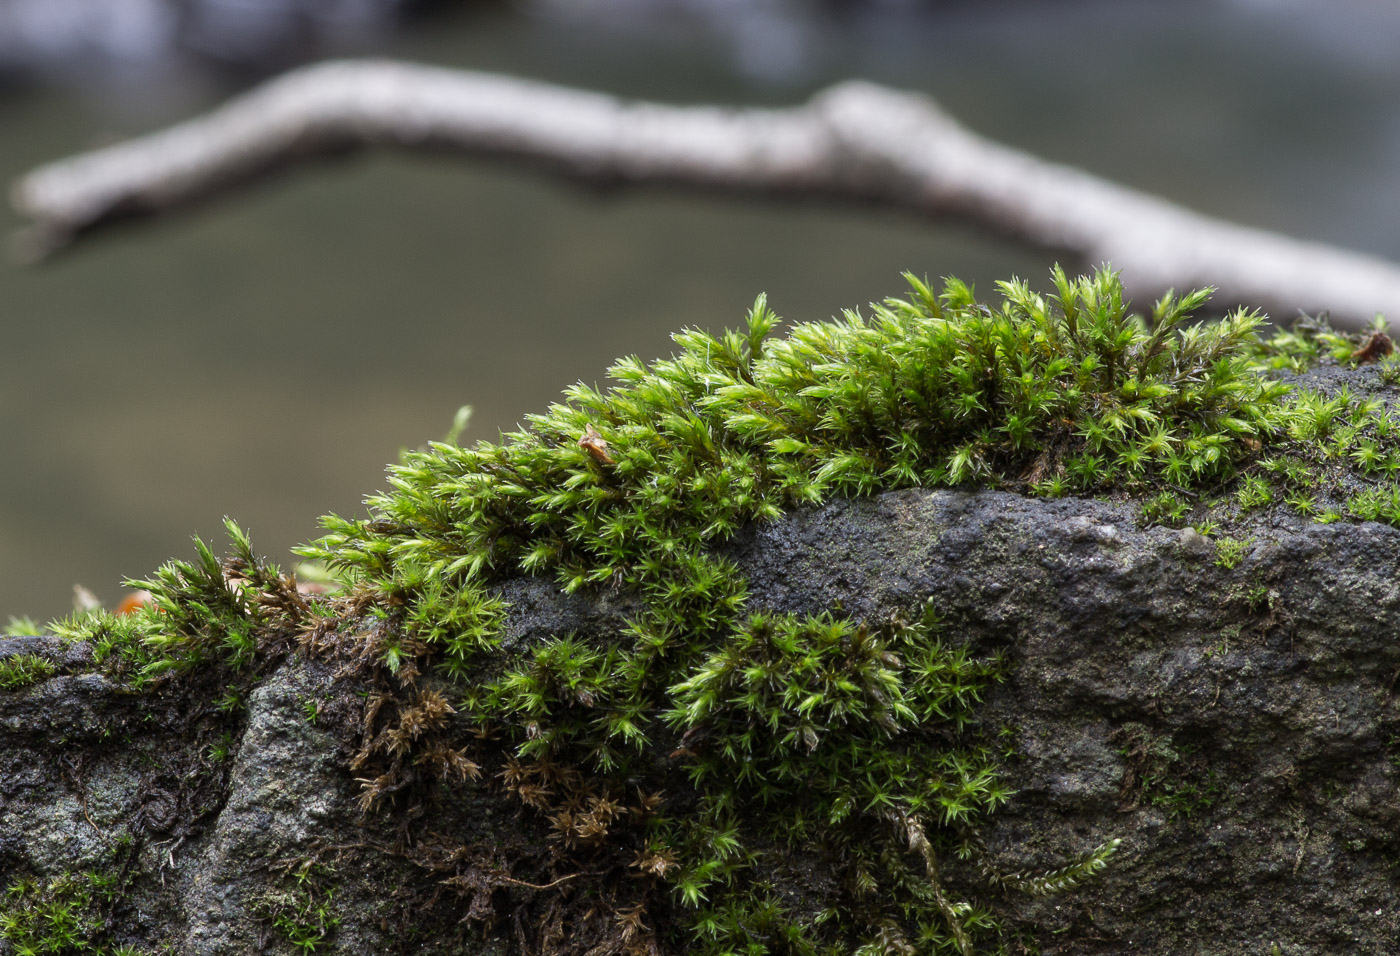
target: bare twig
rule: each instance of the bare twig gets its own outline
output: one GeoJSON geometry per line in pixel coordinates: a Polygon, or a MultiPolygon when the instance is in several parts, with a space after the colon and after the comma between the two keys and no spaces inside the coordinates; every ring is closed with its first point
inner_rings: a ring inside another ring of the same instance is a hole
{"type": "Polygon", "coordinates": [[[621,101],[610,96],[517,79],[389,62],[327,62],[284,75],[206,115],[159,132],[43,167],[24,176],[13,188],[13,204],[33,222],[22,238],[32,258],[50,254],[97,226],[128,216],[164,214],[304,158],[365,146],[386,145],[522,160],[571,179],[606,186],[660,184],[747,194],[884,204],[934,219],[957,218],[1085,264],[1112,263],[1138,299],[1155,298],[1168,288],[1219,287],[1216,305],[1250,304],[1283,319],[1327,309],[1338,326],[1359,328],[1380,311],[1400,315],[1400,268],[1375,258],[1216,220],[1145,194],[986,140],[957,123],[928,98],[856,81],[833,86],[804,105],[787,109],[731,109],[621,101]]]}
{"type": "Polygon", "coordinates": [[[501,875],[494,877],[503,884],[514,885],[541,891],[551,889],[564,883],[577,878],[587,876],[595,877],[605,875],[602,871],[597,872],[579,872],[565,875],[547,884],[540,885],[501,875]]]}

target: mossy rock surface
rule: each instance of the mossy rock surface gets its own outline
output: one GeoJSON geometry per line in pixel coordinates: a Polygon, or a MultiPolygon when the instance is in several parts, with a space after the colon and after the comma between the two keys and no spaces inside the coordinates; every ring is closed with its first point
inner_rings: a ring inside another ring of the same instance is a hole
{"type": "Polygon", "coordinates": [[[1400,935],[1400,645],[1400,496],[1394,370],[1306,364],[1381,348],[1324,334],[1283,343],[1290,395],[1241,314],[1214,331],[1170,332],[1187,308],[1166,300],[1151,325],[1125,316],[1113,276],[1071,282],[1057,274],[1062,313],[1013,282],[1002,314],[977,306],[964,286],[887,305],[877,323],[800,327],[786,346],[763,342],[773,318],[757,306],[747,335],[679,337],[687,351],[656,374],[626,360],[616,394],[584,389],[499,447],[439,445],[406,458],[364,522],[333,520],[312,553],[345,569],[342,592],[314,597],[259,560],[234,526],[232,557],[166,566],[150,581],[158,607],[126,619],[95,613],[56,625],[57,634],[0,639],[0,954],[328,952],[558,954],[1178,954],[1391,954],[1400,935]]]}
{"type": "Polygon", "coordinates": [[[1045,953],[1268,954],[1390,953],[1400,937],[1400,706],[1393,696],[1400,665],[1400,531],[1376,523],[1319,525],[1270,515],[1249,523],[1256,542],[1244,563],[1228,571],[1216,565],[1214,545],[1190,530],[1140,529],[1131,506],[1080,500],[1041,501],[999,492],[902,491],[803,513],[754,535],[738,546],[759,602],[782,610],[838,601],[859,618],[932,594],[967,641],[1006,649],[1013,663],[1010,678],[989,691],[979,718],[1015,729],[1006,774],[1015,795],[984,827],[988,852],[1002,869],[1042,871],[1112,835],[1125,841],[1104,874],[1063,896],[1034,900],[1007,896],[1045,953]]]}
{"type": "MultiPolygon", "coordinates": [[[[1250,555],[1232,571],[1215,567],[1213,546],[1190,531],[1139,527],[1133,506],[1074,499],[1042,501],[1006,493],[908,490],[806,510],[736,540],[729,551],[749,575],[754,605],[788,613],[842,606],[853,617],[874,619],[934,596],[961,640],[1009,653],[1011,676],[987,694],[979,719],[1012,728],[1005,778],[1016,794],[984,829],[988,852],[1006,870],[1044,870],[1113,836],[1125,843],[1104,874],[1063,897],[1006,900],[1044,953],[1259,954],[1390,954],[1400,931],[1400,705],[1394,698],[1400,645],[1400,531],[1376,523],[1318,525],[1295,519],[1259,518],[1250,555]]],[[[359,816],[357,783],[346,765],[358,742],[351,702],[370,687],[334,678],[335,664],[293,655],[252,692],[245,721],[209,712],[209,689],[195,680],[152,698],[135,697],[95,674],[58,675],[0,699],[4,770],[0,793],[0,867],[44,879],[105,866],[115,834],[134,837],[127,896],[106,915],[114,941],[191,953],[293,952],[255,912],[255,900],[296,888],[296,867],[322,863],[338,921],[326,935],[326,952],[515,952],[514,927],[463,931],[461,900],[419,911],[428,876],[394,852],[405,835],[466,843],[539,839],[538,828],[505,798],[485,792],[402,821],[388,810],[359,816]],[[206,754],[215,730],[234,740],[225,768],[206,754]],[[306,701],[331,701],[310,723],[306,701]],[[190,792],[207,794],[208,805],[190,805],[190,792]]],[[[506,586],[520,597],[507,629],[525,640],[555,631],[557,617],[588,603],[593,627],[617,621],[583,596],[558,597],[535,580],[506,586]]]]}

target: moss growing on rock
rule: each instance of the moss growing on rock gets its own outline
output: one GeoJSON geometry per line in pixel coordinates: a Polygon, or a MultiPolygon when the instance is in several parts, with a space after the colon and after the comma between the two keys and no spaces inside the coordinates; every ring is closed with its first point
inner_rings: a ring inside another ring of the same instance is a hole
{"type": "Polygon", "coordinates": [[[114,910],[120,905],[127,884],[131,841],[126,838],[115,842],[101,866],[44,880],[21,876],[0,888],[0,939],[18,956],[39,956],[44,953],[59,956],[98,953],[114,956],[145,956],[152,951],[127,942],[118,942],[109,924],[114,910]]]}
{"type": "Polygon", "coordinates": [[[308,600],[277,569],[259,562],[233,524],[234,555],[221,563],[200,543],[197,563],[172,562],[146,582],[156,606],[129,619],[98,615],[67,623],[63,633],[92,641],[97,662],[136,687],[152,687],[206,663],[229,669],[234,694],[294,644],[355,649],[384,687],[367,701],[355,771],[364,784],[363,807],[407,814],[460,788],[496,788],[537,822],[548,873],[505,873],[493,848],[467,844],[452,850],[472,866],[454,878],[471,918],[485,921],[514,888],[546,889],[585,874],[609,888],[565,911],[540,903],[540,949],[605,952],[994,953],[1011,944],[995,913],[1000,892],[1063,890],[1102,867],[1117,845],[1112,839],[1044,874],[998,874],[979,847],[978,826],[1010,796],[1000,781],[995,730],[977,722],[978,697],[1009,665],[997,654],[976,655],[926,607],[883,621],[750,613],[746,580],[721,549],[739,528],[830,497],[914,486],[996,487],[1047,496],[1090,493],[1144,496],[1147,521],[1230,523],[1233,515],[1287,501],[1295,510],[1400,521],[1400,509],[1373,479],[1394,472],[1384,439],[1396,427],[1380,408],[1341,394],[1298,393],[1273,373],[1356,344],[1330,333],[1257,339],[1258,316],[1240,311],[1213,325],[1181,326],[1206,293],[1161,300],[1146,319],[1128,313],[1113,273],[1071,280],[1057,269],[1049,300],[1012,281],[994,311],[954,279],[938,294],[911,276],[912,297],[770,337],[777,320],[760,298],[742,332],[681,332],[673,359],[617,363],[610,391],[579,386],[521,431],[468,448],[445,442],[405,456],[366,520],[326,519],[327,535],[303,552],[344,577],[344,596],[308,600]],[[550,575],[563,590],[618,589],[639,599],[625,625],[602,635],[561,634],[523,647],[502,641],[504,579],[550,575]],[[567,916],[574,928],[567,940],[549,934],[567,916]],[[793,870],[774,861],[795,854],[810,865],[793,870]]]}
{"type": "Polygon", "coordinates": [[[19,654],[0,659],[0,690],[12,690],[27,686],[52,675],[58,671],[57,666],[45,658],[32,654],[19,654]]]}

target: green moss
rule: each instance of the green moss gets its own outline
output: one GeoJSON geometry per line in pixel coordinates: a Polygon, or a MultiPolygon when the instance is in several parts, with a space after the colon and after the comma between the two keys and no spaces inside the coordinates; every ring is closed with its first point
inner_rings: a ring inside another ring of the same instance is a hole
{"type": "MultiPolygon", "coordinates": [[[[1056,272],[1057,298],[1049,303],[1018,282],[1003,284],[1004,306],[990,311],[954,280],[938,295],[911,278],[914,295],[832,323],[797,326],[785,340],[768,338],[776,320],[760,299],[744,332],[679,334],[680,354],[650,367],[629,359],[614,366],[610,392],[577,386],[561,404],[498,444],[436,444],[391,470],[392,492],[371,500],[372,521],[329,520],[329,535],[305,554],[347,574],[383,620],[380,654],[390,668],[433,666],[460,683],[460,711],[501,744],[507,788],[549,818],[560,841],[583,848],[612,839],[632,849],[641,872],[669,881],[701,951],[886,948],[900,941],[970,954],[977,938],[994,949],[998,923],[987,910],[954,898],[941,886],[940,857],[977,855],[976,826],[1006,798],[989,745],[976,732],[972,707],[1002,666],[944,642],[935,624],[748,615],[743,576],[709,549],[742,526],[824,498],[913,485],[1002,485],[1047,493],[1221,481],[1265,438],[1285,429],[1284,386],[1258,376],[1244,352],[1258,318],[1241,312],[1213,327],[1176,325],[1205,295],[1161,301],[1150,322],[1127,314],[1115,275],[1072,280],[1056,272]],[[623,633],[594,643],[563,635],[519,658],[496,647],[501,607],[488,582],[515,573],[552,574],[566,590],[617,584],[641,594],[647,605],[623,633]],[[775,842],[819,851],[841,885],[822,900],[821,919],[803,922],[782,907],[780,886],[762,886],[764,845],[775,842]],[[673,792],[680,772],[695,795],[688,811],[622,803],[628,783],[647,793],[673,792]],[[656,769],[658,751],[679,765],[656,769]]],[[[999,884],[1057,887],[1095,870],[1113,849],[1108,842],[1056,874],[999,884]]]]}
{"type": "Polygon", "coordinates": [[[57,673],[58,667],[47,659],[33,654],[20,654],[0,658],[0,690],[13,690],[33,684],[57,673]]]}
{"type": "Polygon", "coordinates": [[[103,923],[92,911],[92,874],[73,874],[43,883],[23,877],[5,887],[6,899],[4,909],[0,914],[0,936],[20,952],[45,953],[71,953],[91,950],[89,942],[103,929],[103,923]]]}
{"type": "Polygon", "coordinates": [[[11,617],[3,632],[0,632],[0,637],[11,636],[41,636],[44,632],[37,622],[28,617],[11,617]]]}
{"type": "Polygon", "coordinates": [[[329,946],[340,920],[334,909],[334,891],[330,881],[333,871],[328,866],[307,862],[298,866],[288,877],[287,889],[266,893],[251,901],[250,908],[255,917],[268,923],[276,933],[296,951],[310,954],[329,946]]]}
{"type": "Polygon", "coordinates": [[[1170,818],[1188,818],[1206,811],[1222,798],[1222,788],[1215,771],[1200,763],[1195,746],[1176,744],[1169,736],[1156,736],[1141,724],[1127,723],[1116,735],[1124,743],[1118,752],[1125,760],[1125,774],[1122,790],[1124,809],[1144,804],[1162,809],[1170,818]]]}
{"type": "MultiPolygon", "coordinates": [[[[1016,935],[992,910],[1000,890],[1061,891],[1100,869],[1117,845],[1111,838],[1047,874],[1002,874],[981,848],[979,828],[1010,797],[998,770],[1007,744],[977,721],[976,705],[1008,663],[961,644],[927,607],[881,620],[751,613],[745,577],[714,549],[742,527],[835,497],[906,487],[996,487],[1051,497],[1072,493],[1140,498],[1144,522],[1228,529],[1244,511],[1281,506],[1326,520],[1351,515],[1400,523],[1387,490],[1348,491],[1350,477],[1400,475],[1396,422],[1375,403],[1291,388],[1272,373],[1359,354],[1358,339],[1306,328],[1259,340],[1259,316],[1239,311],[1212,325],[1182,325],[1207,294],[1163,298],[1145,319],[1127,311],[1116,274],[1070,279],[1056,268],[1049,299],[1016,281],[999,284],[1003,302],[991,309],[956,279],[937,292],[910,276],[911,296],[771,336],[778,321],[760,297],[742,331],[677,334],[678,354],[662,362],[619,361],[609,390],[579,385],[521,430],[468,448],[449,440],[403,456],[367,520],[326,519],[326,535],[302,553],[341,577],[347,597],[309,602],[229,524],[234,554],[221,563],[201,541],[196,563],[173,562],[139,585],[154,593],[154,608],[124,619],[98,614],[63,624],[62,634],[92,641],[99,664],[140,689],[213,663],[233,676],[225,699],[236,709],[259,670],[301,636],[311,646],[336,634],[399,679],[399,694],[366,702],[364,748],[355,761],[369,810],[426,798],[408,784],[428,775],[448,798],[458,788],[495,787],[519,803],[553,849],[548,873],[613,874],[604,898],[582,900],[572,928],[579,948],[643,951],[655,944],[698,953],[1000,952],[1016,935]],[[527,649],[502,645],[500,580],[518,575],[550,576],[562,589],[624,588],[642,602],[624,628],[599,635],[560,634],[527,649]],[[788,873],[778,861],[795,856],[812,864],[788,873]]],[[[476,919],[528,883],[481,858],[461,881],[476,919]]],[[[1163,784],[1158,797],[1198,805],[1203,794],[1163,784]]],[[[301,902],[276,909],[299,927],[301,902]]],[[[322,936],[297,930],[311,949],[322,936]]]]}
{"type": "Polygon", "coordinates": [[[1216,557],[1215,564],[1223,569],[1232,570],[1241,563],[1253,544],[1253,539],[1237,539],[1236,538],[1219,538],[1216,542],[1216,557]]]}
{"type": "Polygon", "coordinates": [[[108,956],[139,956],[148,951],[114,940],[109,924],[112,911],[121,903],[127,888],[125,858],[131,851],[131,841],[124,838],[114,845],[110,858],[97,868],[65,874],[48,880],[22,876],[5,885],[0,900],[0,936],[17,956],[104,954],[108,956]]]}
{"type": "Polygon", "coordinates": [[[1144,501],[1140,507],[1140,514],[1144,522],[1150,525],[1164,525],[1170,527],[1182,527],[1186,522],[1186,518],[1191,512],[1191,506],[1180,494],[1170,491],[1163,491],[1144,501]]]}
{"type": "Polygon", "coordinates": [[[256,557],[246,534],[232,520],[224,519],[233,553],[221,561],[201,539],[195,538],[196,562],[173,560],[160,568],[149,580],[129,581],[128,585],[151,591],[152,601],[135,612],[119,616],[104,611],[86,612],[51,624],[51,630],[62,638],[90,642],[95,663],[136,690],[146,689],[163,679],[189,673],[202,665],[222,665],[239,680],[228,684],[219,708],[228,711],[242,706],[244,686],[257,677],[260,653],[271,647],[281,649],[303,619],[314,616],[314,602],[297,593],[295,581],[256,557]]]}

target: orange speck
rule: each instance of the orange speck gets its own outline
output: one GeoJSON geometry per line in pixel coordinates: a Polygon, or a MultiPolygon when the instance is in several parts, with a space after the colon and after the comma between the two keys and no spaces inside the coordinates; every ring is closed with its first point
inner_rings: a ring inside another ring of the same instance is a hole
{"type": "Polygon", "coordinates": [[[153,595],[148,590],[139,590],[125,596],[118,604],[114,610],[115,615],[123,615],[133,613],[143,608],[153,605],[153,595]]]}

